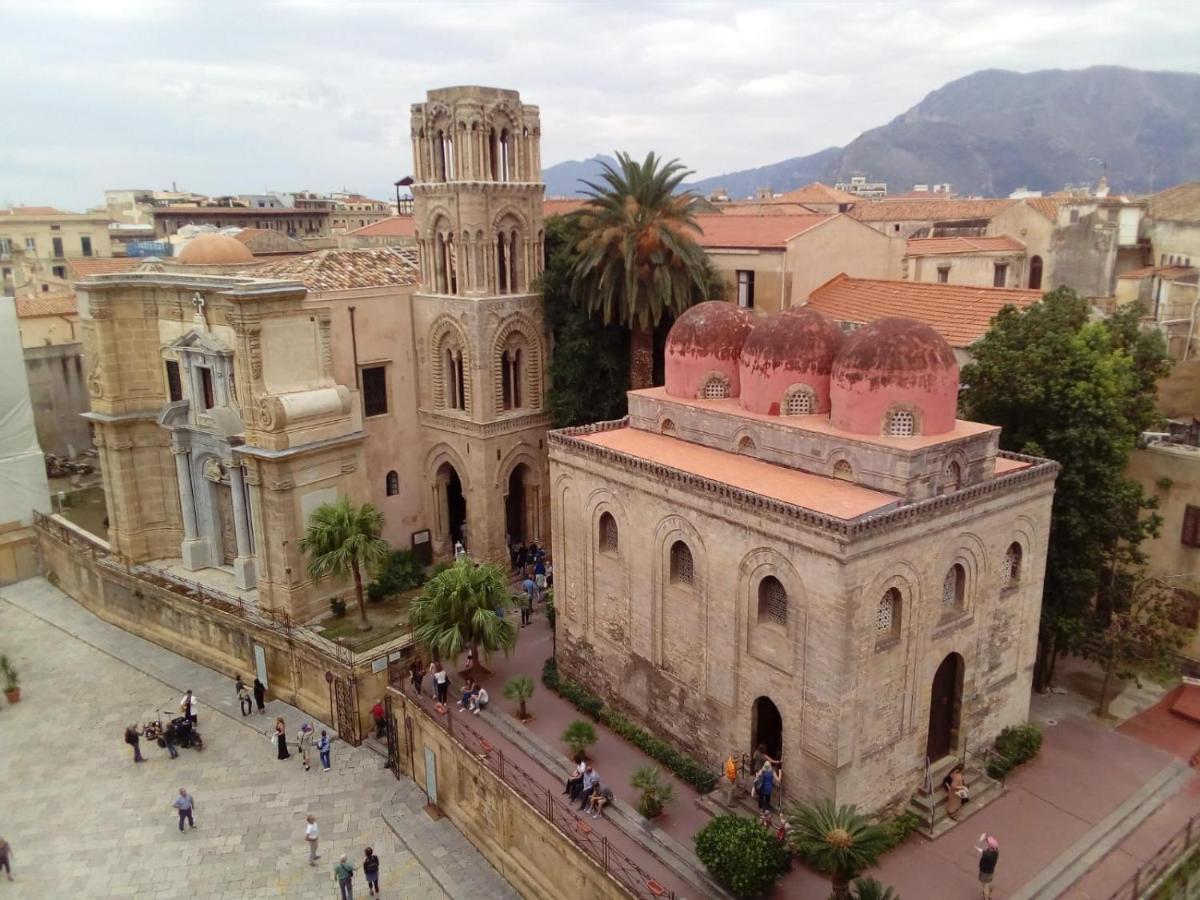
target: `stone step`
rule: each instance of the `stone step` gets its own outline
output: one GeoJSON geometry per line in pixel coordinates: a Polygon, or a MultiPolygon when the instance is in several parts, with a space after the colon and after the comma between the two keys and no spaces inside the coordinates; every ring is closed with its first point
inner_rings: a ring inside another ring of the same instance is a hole
{"type": "MultiPolygon", "coordinates": [[[[973,767],[967,767],[963,772],[965,784],[973,791],[980,785],[985,785],[993,780],[983,772],[973,767]]],[[[932,791],[928,790],[923,783],[914,794],[914,799],[918,797],[925,798],[940,798],[944,800],[946,795],[942,784],[945,774],[934,779],[932,791]]]]}
{"type": "Polygon", "coordinates": [[[969,818],[1003,793],[1003,788],[1000,783],[991,779],[987,779],[987,784],[973,788],[970,801],[960,807],[957,819],[950,819],[945,810],[945,796],[941,797],[941,802],[933,808],[933,825],[930,829],[930,808],[916,805],[914,797],[907,809],[921,820],[920,834],[928,840],[934,840],[969,818]]]}

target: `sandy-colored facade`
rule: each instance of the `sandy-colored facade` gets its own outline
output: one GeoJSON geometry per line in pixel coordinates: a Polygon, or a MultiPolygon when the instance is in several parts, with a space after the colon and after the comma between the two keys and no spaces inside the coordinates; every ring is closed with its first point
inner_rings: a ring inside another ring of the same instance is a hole
{"type": "Polygon", "coordinates": [[[929,283],[944,283],[977,287],[1018,288],[1027,286],[1028,276],[1025,246],[1007,236],[969,238],[963,237],[910,239],[906,244],[906,252],[902,264],[902,277],[907,280],[929,283]]]}
{"type": "Polygon", "coordinates": [[[17,207],[0,210],[0,294],[13,294],[17,286],[35,279],[40,275],[61,280],[68,278],[68,260],[93,257],[111,257],[112,251],[107,215],[70,213],[47,207],[17,207]]]}

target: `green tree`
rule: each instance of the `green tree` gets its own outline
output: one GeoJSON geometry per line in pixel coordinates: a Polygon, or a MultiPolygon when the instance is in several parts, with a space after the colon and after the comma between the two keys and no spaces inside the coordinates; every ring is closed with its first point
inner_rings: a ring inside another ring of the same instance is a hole
{"type": "Polygon", "coordinates": [[[652,152],[640,163],[625,153],[616,153],[617,167],[603,163],[602,186],[586,181],[588,204],[576,213],[582,232],[569,272],[571,294],[578,304],[607,324],[620,323],[631,329],[629,379],[633,390],[653,385],[653,330],[666,314],[677,316],[698,299],[706,299],[712,273],[705,253],[694,238],[699,229],[693,214],[706,202],[693,192],[678,190],[683,180],[692,173],[675,160],[665,162],[652,152]]]}
{"type": "Polygon", "coordinates": [[[787,853],[771,831],[765,828],[755,819],[734,815],[716,816],[698,832],[694,839],[696,855],[714,878],[740,900],[749,900],[767,895],[783,873],[787,860],[787,853]]]}
{"type": "Polygon", "coordinates": [[[865,877],[854,880],[851,891],[854,900],[901,900],[898,894],[890,886],[885,886],[875,879],[870,877],[865,877]]]}
{"type": "Polygon", "coordinates": [[[573,757],[585,752],[587,748],[596,742],[597,738],[595,730],[591,723],[578,719],[569,724],[560,738],[570,747],[573,757]]]}
{"type": "Polygon", "coordinates": [[[1093,615],[1093,600],[1122,562],[1136,558],[1138,544],[1157,527],[1156,516],[1142,517],[1156,502],[1122,474],[1139,433],[1156,420],[1154,384],[1170,367],[1161,336],[1132,327],[1139,313],[1135,305],[1106,321],[1093,321],[1088,303],[1062,287],[1022,312],[1010,306],[999,312],[990,331],[973,347],[974,363],[963,368],[961,404],[966,417],[1001,426],[1001,448],[1049,457],[1062,464],[1054,497],[1034,687],[1042,691],[1051,681],[1055,657],[1068,648],[1079,649],[1093,615]]]}
{"type": "Polygon", "coordinates": [[[504,686],[504,697],[519,702],[519,719],[524,720],[529,718],[526,709],[526,702],[534,694],[534,682],[529,676],[514,676],[504,686]]]}
{"type": "Polygon", "coordinates": [[[665,805],[671,802],[675,795],[674,786],[668,781],[663,779],[661,770],[657,766],[647,765],[637,769],[631,778],[631,786],[640,792],[638,811],[644,818],[652,819],[660,815],[665,805]]]}
{"type": "Polygon", "coordinates": [[[501,614],[513,604],[505,573],[494,564],[474,562],[464,558],[435,575],[425,584],[422,593],[410,606],[409,619],[416,642],[426,647],[436,659],[450,660],[466,649],[471,649],[477,661],[481,649],[487,654],[502,651],[507,655],[516,643],[516,627],[501,614]]]}
{"type": "Polygon", "coordinates": [[[356,507],[344,495],[333,502],[320,505],[311,514],[305,534],[299,544],[301,551],[309,556],[308,572],[316,581],[328,576],[341,577],[352,574],[360,616],[360,626],[364,631],[371,628],[364,600],[363,572],[376,570],[387,560],[390,550],[388,544],[380,537],[384,520],[382,514],[369,503],[356,507]]]}
{"type": "Polygon", "coordinates": [[[831,900],[850,900],[849,885],[861,872],[875,864],[888,845],[888,835],[882,827],[872,824],[852,806],[837,806],[831,801],[823,800],[813,804],[801,804],[792,807],[786,816],[790,828],[788,840],[794,852],[815,867],[831,875],[832,887],[831,900]]]}

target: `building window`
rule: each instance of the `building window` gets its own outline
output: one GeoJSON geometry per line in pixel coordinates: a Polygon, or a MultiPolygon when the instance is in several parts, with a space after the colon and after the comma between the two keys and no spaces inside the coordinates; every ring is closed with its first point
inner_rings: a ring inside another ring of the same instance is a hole
{"type": "Polygon", "coordinates": [[[962,480],[961,467],[958,462],[952,460],[946,465],[944,475],[944,489],[950,491],[956,491],[960,489],[962,480]]]}
{"type": "Polygon", "coordinates": [[[501,370],[502,406],[504,410],[518,409],[523,406],[523,351],[517,347],[510,347],[501,354],[501,370]]]}
{"type": "Polygon", "coordinates": [[[676,541],[672,546],[670,552],[670,566],[669,579],[670,583],[689,586],[693,585],[693,559],[690,549],[683,541],[676,541]]]}
{"type": "Polygon", "coordinates": [[[165,365],[169,402],[177,402],[183,400],[183,395],[179,364],[174,360],[166,360],[165,365]]]}
{"type": "Polygon", "coordinates": [[[63,246],[63,241],[61,237],[52,237],[53,255],[56,258],[60,258],[64,257],[63,246]]]}
{"type": "Polygon", "coordinates": [[[994,267],[993,286],[1001,288],[1006,286],[1008,267],[1008,263],[995,263],[994,267]]]}
{"type": "Polygon", "coordinates": [[[90,236],[81,236],[80,240],[81,242],[81,252],[84,257],[92,257],[92,244],[90,236]]]}
{"type": "Polygon", "coordinates": [[[1039,256],[1035,255],[1030,260],[1028,286],[1031,289],[1040,289],[1042,284],[1043,272],[1043,259],[1039,256]]]}
{"type": "Polygon", "coordinates": [[[25,248],[27,253],[36,257],[36,237],[25,237],[25,248]]]}
{"type": "Polygon", "coordinates": [[[1071,209],[1069,215],[1069,219],[1070,223],[1074,224],[1079,222],[1080,216],[1080,212],[1076,209],[1071,209]]]}
{"type": "Polygon", "coordinates": [[[758,619],[760,623],[767,622],[787,626],[788,600],[786,591],[780,581],[773,576],[768,576],[760,582],[758,590],[758,619]]]}
{"type": "Polygon", "coordinates": [[[212,370],[207,367],[198,367],[200,374],[202,386],[202,393],[203,409],[206,410],[212,409],[215,405],[213,379],[212,370]]]}
{"type": "Polygon", "coordinates": [[[727,380],[722,376],[718,374],[713,374],[708,377],[704,383],[701,390],[701,397],[707,400],[724,399],[729,397],[729,386],[727,380]]]}
{"type": "Polygon", "coordinates": [[[814,396],[806,386],[792,387],[784,400],[784,414],[789,416],[812,415],[814,410],[814,396]]]}
{"type": "Polygon", "coordinates": [[[916,433],[914,413],[907,410],[894,410],[888,417],[886,433],[890,436],[912,436],[916,433]]]}
{"type": "Polygon", "coordinates": [[[1018,543],[1014,542],[1010,545],[1005,554],[1001,572],[1001,585],[1003,589],[1015,587],[1019,582],[1021,575],[1021,567],[1023,551],[1018,543]]]}
{"type": "Polygon", "coordinates": [[[67,278],[66,266],[57,265],[52,267],[52,273],[56,278],[65,279],[67,278]]]}
{"type": "Polygon", "coordinates": [[[753,453],[756,449],[756,445],[753,439],[748,436],[744,436],[738,441],[737,449],[739,453],[753,453]]]}
{"type": "Polygon", "coordinates": [[[885,640],[899,637],[901,618],[901,607],[902,601],[899,591],[895,588],[890,588],[883,596],[878,606],[875,633],[877,640],[885,640]]]}
{"type": "Polygon", "coordinates": [[[1184,546],[1193,547],[1200,547],[1200,506],[1192,505],[1187,505],[1184,512],[1181,536],[1181,542],[1184,546]]]}
{"type": "Polygon", "coordinates": [[[0,258],[7,258],[12,256],[12,244],[11,239],[4,237],[0,237],[0,258]]]}
{"type": "Polygon", "coordinates": [[[361,369],[361,374],[363,398],[363,416],[370,417],[388,414],[386,366],[375,366],[361,369]]]}
{"type": "Polygon", "coordinates": [[[604,553],[614,554],[618,553],[619,542],[618,527],[614,517],[611,513],[605,512],[601,515],[599,522],[599,531],[598,540],[599,550],[604,553]]]}
{"type": "Polygon", "coordinates": [[[738,307],[746,309],[753,309],[754,305],[754,278],[755,274],[753,270],[736,270],[737,280],[737,285],[738,307]]]}
{"type": "Polygon", "coordinates": [[[948,265],[937,267],[937,283],[949,283],[950,266],[948,265]]]}
{"type": "Polygon", "coordinates": [[[387,472],[386,479],[386,496],[393,496],[398,495],[399,491],[399,484],[398,473],[394,470],[387,472]]]}
{"type": "Polygon", "coordinates": [[[847,460],[840,460],[834,464],[833,473],[833,478],[845,481],[853,482],[854,478],[852,466],[847,460]]]}
{"type": "Polygon", "coordinates": [[[943,582],[942,603],[943,610],[951,610],[963,608],[965,597],[965,585],[966,577],[964,567],[960,564],[955,564],[948,571],[943,582]]]}
{"type": "Polygon", "coordinates": [[[660,433],[669,436],[674,436],[676,432],[676,427],[672,420],[668,419],[664,419],[660,426],[660,433]]]}

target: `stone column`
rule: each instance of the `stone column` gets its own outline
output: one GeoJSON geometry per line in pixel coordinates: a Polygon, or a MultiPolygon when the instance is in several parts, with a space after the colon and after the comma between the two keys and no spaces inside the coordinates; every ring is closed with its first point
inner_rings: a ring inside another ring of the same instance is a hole
{"type": "Polygon", "coordinates": [[[172,446],[171,451],[175,458],[184,536],[180,552],[184,567],[193,572],[208,565],[208,549],[206,543],[199,538],[195,500],[191,472],[191,455],[188,447],[172,446]]]}
{"type": "Polygon", "coordinates": [[[234,525],[237,553],[234,563],[235,581],[239,588],[250,589],[256,587],[255,560],[250,542],[248,511],[246,502],[243,470],[240,464],[231,464],[227,467],[229,472],[234,518],[234,525]]]}

